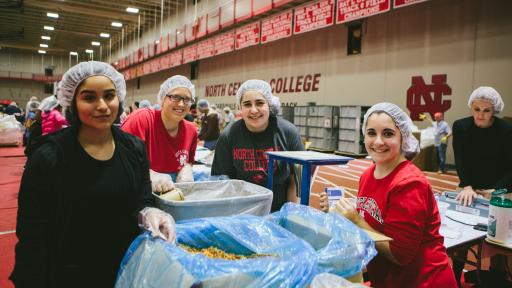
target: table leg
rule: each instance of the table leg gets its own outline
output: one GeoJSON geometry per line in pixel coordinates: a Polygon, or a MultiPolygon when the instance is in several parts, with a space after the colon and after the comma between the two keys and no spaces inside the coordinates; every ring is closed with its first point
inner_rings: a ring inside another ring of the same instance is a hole
{"type": "Polygon", "coordinates": [[[268,167],[267,184],[267,188],[271,190],[273,190],[273,174],[274,158],[270,155],[268,155],[268,167]]]}
{"type": "Polygon", "coordinates": [[[304,205],[309,205],[310,190],[311,176],[311,165],[309,164],[305,164],[304,163],[302,172],[301,191],[300,195],[301,199],[301,204],[304,205]]]}

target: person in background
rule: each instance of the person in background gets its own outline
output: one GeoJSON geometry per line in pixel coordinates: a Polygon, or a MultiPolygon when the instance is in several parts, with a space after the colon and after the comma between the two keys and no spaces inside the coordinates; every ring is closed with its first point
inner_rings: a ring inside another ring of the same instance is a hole
{"type": "Polygon", "coordinates": [[[180,75],[176,75],[169,78],[162,83],[157,98],[162,110],[140,109],[132,113],[121,126],[123,130],[140,138],[145,144],[149,157],[152,188],[155,192],[166,192],[174,188],[174,182],[193,182],[192,166],[194,159],[197,143],[197,130],[194,124],[183,120],[195,98],[195,88],[188,78],[180,75]]]}
{"type": "MultiPolygon", "coordinates": [[[[40,103],[41,102],[35,101],[30,101],[28,106],[26,111],[25,124],[24,122],[25,131],[23,135],[23,146],[27,146],[28,139],[30,136],[30,128],[32,125],[36,120],[36,114],[38,110],[40,103]]],[[[39,114],[39,121],[40,119],[40,112],[39,114]]]]}
{"type": "MultiPolygon", "coordinates": [[[[248,80],[241,85],[236,94],[236,100],[241,109],[242,120],[234,122],[224,129],[218,140],[211,171],[211,175],[226,175],[232,179],[238,179],[250,182],[265,187],[267,182],[268,157],[264,152],[271,151],[303,151],[304,149],[298,130],[293,124],[277,116],[281,104],[278,97],[273,95],[269,84],[262,80],[248,80]]],[[[297,186],[293,167],[282,161],[275,164],[273,184],[273,198],[271,211],[278,211],[285,202],[293,202],[298,203],[297,186]]]]}
{"type": "MultiPolygon", "coordinates": [[[[419,152],[419,144],[412,132],[413,122],[399,107],[391,103],[378,103],[370,108],[365,115],[362,128],[365,146],[374,163],[361,175],[356,206],[344,197],[330,209],[342,215],[359,227],[391,237],[394,241],[374,243],[379,254],[366,266],[372,287],[456,287],[455,279],[443,243],[444,239],[439,233],[441,222],[440,216],[432,188],[423,173],[411,161],[419,152]]],[[[320,208],[325,211],[329,211],[327,195],[324,191],[320,196],[320,208]]]]}
{"type": "Polygon", "coordinates": [[[231,123],[235,121],[235,116],[233,112],[231,110],[229,106],[227,106],[223,108],[224,113],[223,118],[224,116],[224,127],[226,127],[231,123]]]}
{"type": "Polygon", "coordinates": [[[40,104],[40,102],[39,102],[37,97],[36,96],[32,96],[27,103],[26,106],[25,112],[28,114],[28,112],[31,108],[32,107],[33,107],[31,103],[34,102],[36,102],[40,104]]]}
{"type": "MultiPolygon", "coordinates": [[[[469,97],[468,104],[471,116],[457,120],[453,123],[453,146],[456,168],[460,180],[459,185],[460,191],[456,198],[464,205],[470,205],[479,196],[489,198],[494,190],[502,188],[512,189],[512,124],[496,116],[499,112],[503,110],[504,104],[500,94],[492,87],[481,86],[474,90],[469,97]]],[[[458,280],[465,263],[458,261],[454,261],[454,269],[458,280]]],[[[496,271],[503,270],[496,266],[500,266],[498,258],[494,257],[491,261],[491,270],[496,271]]],[[[465,259],[468,250],[458,250],[456,255],[465,259]]],[[[505,278],[501,274],[501,279],[505,278]]]]}
{"type": "Polygon", "coordinates": [[[5,108],[4,113],[8,115],[12,115],[16,117],[14,118],[23,125],[24,121],[25,118],[22,110],[20,109],[15,101],[13,101],[5,108]]]}
{"type": "Polygon", "coordinates": [[[197,106],[198,110],[203,114],[201,117],[201,126],[198,137],[199,140],[204,141],[204,147],[210,150],[215,150],[216,145],[220,134],[220,130],[219,121],[220,115],[212,109],[211,110],[210,104],[206,99],[202,99],[198,101],[197,106]]]}
{"type": "Polygon", "coordinates": [[[41,102],[42,118],[42,136],[59,130],[69,125],[66,119],[62,114],[62,107],[59,103],[56,97],[54,95],[47,97],[41,102]]]}
{"type": "MultiPolygon", "coordinates": [[[[445,173],[446,151],[447,151],[448,141],[452,134],[452,131],[449,125],[444,119],[444,114],[441,112],[436,112],[434,115],[434,120],[436,121],[431,121],[434,131],[434,145],[436,149],[436,153],[438,161],[438,173],[445,173]]],[[[426,119],[426,114],[420,114],[420,119],[422,120],[426,119]]]]}
{"type": "Polygon", "coordinates": [[[76,64],[63,75],[61,87],[58,93],[59,101],[67,110],[71,126],[44,137],[44,142],[28,160],[22,179],[19,194],[16,233],[18,239],[14,269],[10,277],[16,287],[114,287],[117,271],[125,252],[133,240],[140,232],[138,223],[153,234],[171,242],[175,242],[175,226],[173,218],[168,214],[154,207],[148,170],[149,162],[142,141],[112,125],[119,114],[127,92],[123,76],[107,63],[91,61],[76,64]]]}
{"type": "Polygon", "coordinates": [[[188,112],[184,119],[190,122],[195,122],[195,120],[197,117],[197,107],[195,103],[190,106],[189,114],[188,112]]]}
{"type": "Polygon", "coordinates": [[[145,99],[141,101],[140,101],[139,105],[139,109],[147,108],[151,109],[153,108],[150,101],[146,99],[145,99]]]}

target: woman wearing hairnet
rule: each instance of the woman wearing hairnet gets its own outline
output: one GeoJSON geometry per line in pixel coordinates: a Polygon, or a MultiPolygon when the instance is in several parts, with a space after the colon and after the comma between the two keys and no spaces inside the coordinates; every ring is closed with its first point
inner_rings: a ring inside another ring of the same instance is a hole
{"type": "Polygon", "coordinates": [[[42,136],[59,130],[69,125],[66,119],[62,114],[62,107],[59,103],[56,97],[53,95],[45,98],[41,103],[41,108],[42,112],[41,116],[42,120],[42,136]]]}
{"type": "MultiPolygon", "coordinates": [[[[357,207],[345,198],[338,201],[332,209],[344,216],[359,227],[391,237],[394,241],[374,243],[379,254],[369,264],[367,268],[372,287],[456,287],[455,279],[443,243],[443,237],[438,233],[441,223],[436,201],[430,185],[425,176],[411,161],[419,151],[419,146],[411,131],[412,121],[399,107],[391,103],[380,103],[371,107],[364,116],[363,128],[365,147],[374,162],[360,177],[357,207]]],[[[322,192],[320,206],[325,211],[329,209],[326,194],[322,192]]]]}
{"type": "MultiPolygon", "coordinates": [[[[499,93],[493,87],[479,87],[473,91],[468,100],[471,116],[455,121],[453,125],[453,146],[456,168],[460,181],[459,185],[460,191],[456,198],[464,205],[470,205],[478,195],[490,197],[490,193],[496,189],[503,188],[512,189],[512,148],[512,125],[495,115],[503,110],[504,103],[499,93]]],[[[464,262],[454,261],[454,269],[458,280],[464,266],[464,262]]],[[[468,250],[457,251],[457,255],[464,258],[468,250]]],[[[493,261],[491,261],[491,268],[494,268],[493,261]]]]}
{"type": "MultiPolygon", "coordinates": [[[[277,116],[280,106],[279,98],[272,95],[271,88],[267,82],[260,80],[248,80],[241,85],[236,94],[236,100],[241,109],[242,119],[232,123],[224,129],[218,141],[211,171],[211,175],[226,175],[233,179],[239,179],[254,183],[261,186],[265,186],[267,182],[267,173],[268,159],[264,152],[271,151],[299,151],[304,150],[297,128],[289,122],[277,116]]],[[[298,202],[295,179],[291,170],[285,162],[279,162],[274,173],[272,211],[279,210],[285,202],[298,202]]]]}
{"type": "Polygon", "coordinates": [[[462,190],[457,197],[464,205],[469,205],[478,194],[487,195],[495,189],[504,188],[512,188],[512,151],[510,147],[512,143],[512,125],[495,115],[503,110],[504,104],[499,93],[493,87],[479,87],[473,91],[469,98],[468,105],[472,116],[455,121],[453,125],[453,147],[457,172],[460,179],[459,186],[462,190]]]}
{"type": "Polygon", "coordinates": [[[43,138],[41,145],[27,162],[20,187],[16,233],[19,240],[16,246],[15,268],[10,278],[17,287],[114,287],[116,274],[124,254],[131,242],[139,234],[138,217],[141,226],[151,231],[153,235],[174,242],[175,226],[171,216],[155,208],[150,208],[153,204],[148,169],[149,165],[143,143],[137,138],[122,131],[113,124],[119,114],[125,98],[126,88],[123,76],[107,63],[91,61],[77,64],[64,74],[58,97],[61,105],[66,108],[71,126],[43,138]]]}
{"type": "Polygon", "coordinates": [[[161,106],[161,110],[139,109],[132,113],[122,125],[123,130],[136,136],[144,141],[150,161],[150,173],[153,192],[166,192],[174,188],[173,181],[180,182],[193,182],[192,166],[194,159],[197,143],[197,130],[194,124],[184,120],[195,98],[195,87],[186,77],[179,75],[174,75],[162,83],[158,96],[158,102],[161,106]]]}

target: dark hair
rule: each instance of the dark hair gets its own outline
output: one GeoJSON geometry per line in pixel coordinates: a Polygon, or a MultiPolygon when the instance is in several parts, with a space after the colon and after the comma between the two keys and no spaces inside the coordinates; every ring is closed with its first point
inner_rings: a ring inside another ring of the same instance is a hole
{"type": "MultiPolygon", "coordinates": [[[[76,93],[78,92],[85,81],[83,81],[83,82],[79,84],[75,91],[75,95],[74,95],[70,106],[66,109],[65,113],[65,117],[67,120],[70,126],[80,126],[81,122],[78,115],[76,105],[76,93]]],[[[120,101],[119,102],[118,113],[114,122],[115,123],[119,123],[120,121],[120,117],[124,111],[123,106],[124,108],[124,102],[120,101]]],[[[116,91],[117,93],[117,88],[116,91]]]]}
{"type": "Polygon", "coordinates": [[[139,108],[139,101],[135,101],[134,103],[137,108],[139,108]]]}

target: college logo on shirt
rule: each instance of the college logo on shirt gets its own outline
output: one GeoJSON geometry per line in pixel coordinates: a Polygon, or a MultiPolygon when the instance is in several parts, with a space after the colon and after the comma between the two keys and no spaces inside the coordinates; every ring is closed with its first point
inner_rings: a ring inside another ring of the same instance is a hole
{"type": "Polygon", "coordinates": [[[178,151],[175,154],[176,159],[178,160],[178,164],[180,168],[184,166],[188,161],[188,151],[183,149],[178,151]]]}
{"type": "Polygon", "coordinates": [[[383,224],[383,220],[381,214],[381,212],[376,202],[373,198],[365,197],[358,197],[357,204],[357,206],[360,210],[360,214],[364,216],[364,212],[368,213],[370,215],[377,221],[381,224],[383,224]]]}

